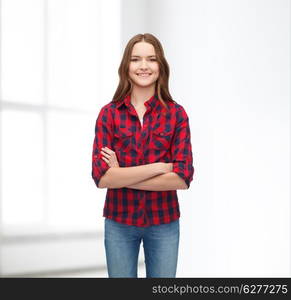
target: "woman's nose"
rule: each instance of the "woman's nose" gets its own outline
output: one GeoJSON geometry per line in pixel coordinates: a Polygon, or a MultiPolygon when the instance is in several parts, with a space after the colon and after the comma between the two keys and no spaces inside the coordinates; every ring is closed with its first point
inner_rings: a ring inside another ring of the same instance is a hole
{"type": "Polygon", "coordinates": [[[141,67],[147,67],[147,63],[146,60],[142,60],[141,63],[141,67]]]}

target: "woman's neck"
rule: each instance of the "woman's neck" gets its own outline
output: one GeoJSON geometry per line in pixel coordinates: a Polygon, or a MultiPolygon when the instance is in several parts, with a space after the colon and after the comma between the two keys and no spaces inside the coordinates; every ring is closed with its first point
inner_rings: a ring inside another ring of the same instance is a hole
{"type": "Polygon", "coordinates": [[[146,88],[148,89],[142,88],[134,88],[131,94],[131,101],[132,105],[136,107],[143,106],[143,104],[153,96],[155,92],[155,88],[154,87],[152,88],[146,88]]]}

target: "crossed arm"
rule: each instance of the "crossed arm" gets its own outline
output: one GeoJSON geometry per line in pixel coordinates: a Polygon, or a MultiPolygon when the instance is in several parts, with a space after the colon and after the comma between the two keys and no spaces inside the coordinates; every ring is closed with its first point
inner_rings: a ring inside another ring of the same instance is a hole
{"type": "Polygon", "coordinates": [[[163,163],[161,162],[138,166],[130,167],[119,167],[115,152],[106,147],[101,150],[102,158],[110,168],[106,172],[101,178],[99,184],[99,188],[119,188],[124,187],[142,190],[157,191],[162,191],[182,189],[187,189],[187,186],[184,180],[178,175],[172,171],[172,163],[163,163]]]}
{"type": "Polygon", "coordinates": [[[158,191],[174,190],[183,189],[187,189],[187,186],[184,180],[175,173],[173,172],[168,172],[168,173],[156,176],[128,186],[126,187],[130,188],[143,190],[158,191]]]}
{"type": "Polygon", "coordinates": [[[193,178],[194,170],[192,163],[192,152],[190,140],[190,130],[188,121],[188,117],[182,106],[177,112],[176,126],[171,149],[170,148],[172,161],[173,162],[169,163],[160,162],[137,166],[129,167],[119,167],[115,152],[110,149],[112,144],[113,118],[108,107],[103,107],[100,112],[96,121],[92,158],[92,176],[98,188],[124,188],[124,187],[143,190],[156,191],[162,191],[182,189],[188,189],[193,178]]]}
{"type": "Polygon", "coordinates": [[[125,187],[134,189],[154,191],[162,191],[182,189],[188,189],[183,179],[179,177],[176,173],[172,172],[162,173],[160,164],[167,164],[165,163],[152,163],[152,164],[130,167],[110,167],[107,171],[101,178],[98,185],[99,188],[120,188],[125,187]]]}

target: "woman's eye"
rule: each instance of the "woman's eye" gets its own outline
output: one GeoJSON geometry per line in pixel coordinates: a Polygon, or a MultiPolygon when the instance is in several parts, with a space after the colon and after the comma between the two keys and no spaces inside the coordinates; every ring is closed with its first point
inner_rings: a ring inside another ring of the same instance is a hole
{"type": "MultiPolygon", "coordinates": [[[[131,59],[131,61],[137,61],[137,59],[131,59]]],[[[156,59],[149,59],[152,61],[156,61],[156,59]]]]}

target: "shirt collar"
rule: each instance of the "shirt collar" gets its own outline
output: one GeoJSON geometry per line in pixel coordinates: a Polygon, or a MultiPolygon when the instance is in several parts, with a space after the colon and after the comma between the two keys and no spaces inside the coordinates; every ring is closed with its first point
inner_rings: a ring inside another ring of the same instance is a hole
{"type": "MultiPolygon", "coordinates": [[[[150,106],[153,110],[159,103],[159,102],[157,94],[155,93],[154,95],[149,98],[150,99],[144,102],[146,103],[144,103],[146,107],[150,106]]],[[[131,98],[130,94],[128,94],[118,103],[116,105],[117,108],[121,107],[123,104],[127,106],[129,108],[131,104],[131,98]]]]}

